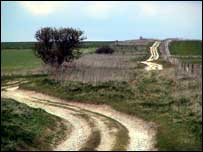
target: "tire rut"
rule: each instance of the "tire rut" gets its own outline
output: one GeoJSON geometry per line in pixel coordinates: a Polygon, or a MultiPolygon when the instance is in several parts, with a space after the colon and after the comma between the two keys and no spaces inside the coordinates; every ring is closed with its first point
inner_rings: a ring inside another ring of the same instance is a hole
{"type": "MultiPolygon", "coordinates": [[[[104,115],[87,110],[82,109],[72,105],[70,105],[67,103],[60,103],[47,100],[41,99],[34,97],[34,98],[38,100],[42,100],[47,102],[46,104],[57,106],[64,108],[73,110],[77,112],[78,112],[77,116],[81,116],[84,118],[85,115],[87,121],[91,121],[87,119],[93,119],[96,124],[97,128],[100,126],[99,129],[101,138],[100,145],[94,150],[102,151],[100,150],[105,150],[105,151],[110,149],[115,150],[126,150],[128,142],[129,137],[128,134],[128,130],[120,123],[119,122],[104,115]],[[122,139],[124,135],[126,141],[123,141],[123,143],[119,143],[121,137],[122,139]]],[[[91,126],[91,127],[95,127],[95,124],[91,126]]],[[[83,150],[88,148],[82,148],[83,150]]],[[[90,149],[93,150],[95,149],[90,149]]]]}

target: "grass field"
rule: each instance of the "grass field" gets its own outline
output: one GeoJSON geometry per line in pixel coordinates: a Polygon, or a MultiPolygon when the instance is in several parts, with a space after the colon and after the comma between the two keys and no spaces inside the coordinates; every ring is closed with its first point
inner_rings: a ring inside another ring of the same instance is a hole
{"type": "MultiPolygon", "coordinates": [[[[21,71],[31,70],[37,68],[39,68],[42,64],[42,63],[41,59],[37,58],[34,54],[32,49],[3,49],[1,52],[1,72],[5,73],[18,71],[19,73],[19,69],[21,71]]],[[[83,55],[88,54],[94,53],[96,49],[97,48],[91,47],[93,48],[81,48],[80,51],[81,51],[83,55]]]]}
{"type": "Polygon", "coordinates": [[[114,41],[85,41],[81,42],[79,47],[82,48],[86,48],[99,47],[112,44],[114,41]]]}
{"type": "MultiPolygon", "coordinates": [[[[30,49],[34,48],[34,43],[36,42],[1,42],[1,49],[30,49]]],[[[113,42],[111,41],[84,41],[80,43],[79,47],[82,48],[97,47],[98,47],[111,44],[113,42]]]]}
{"type": "Polygon", "coordinates": [[[1,42],[1,49],[30,49],[34,48],[34,42],[1,42]]]}
{"type": "Polygon", "coordinates": [[[1,53],[1,72],[11,72],[21,70],[27,70],[39,67],[41,64],[41,60],[36,57],[35,56],[32,50],[30,49],[17,50],[17,49],[10,49],[6,50],[2,50],[1,53]]]}
{"type": "Polygon", "coordinates": [[[49,150],[53,149],[53,145],[57,143],[64,138],[64,134],[67,129],[62,120],[57,117],[50,114],[41,109],[37,109],[31,108],[24,104],[18,102],[14,100],[10,99],[1,98],[1,151],[16,151],[27,150],[31,151],[42,150],[49,150]]]}
{"type": "Polygon", "coordinates": [[[173,55],[189,55],[187,56],[194,55],[200,55],[201,57],[202,53],[202,41],[174,41],[169,44],[170,53],[173,55]]]}
{"type": "Polygon", "coordinates": [[[79,48],[79,50],[83,55],[87,54],[91,54],[96,52],[97,47],[89,47],[85,48],[79,48]]]}
{"type": "Polygon", "coordinates": [[[197,64],[202,64],[202,58],[192,58],[186,59],[188,58],[181,58],[180,60],[183,62],[197,64]]]}

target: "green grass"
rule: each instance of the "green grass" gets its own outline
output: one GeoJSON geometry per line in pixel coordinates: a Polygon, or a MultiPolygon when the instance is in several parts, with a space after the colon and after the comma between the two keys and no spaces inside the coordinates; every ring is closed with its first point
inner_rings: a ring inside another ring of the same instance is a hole
{"type": "Polygon", "coordinates": [[[188,63],[198,64],[202,64],[202,58],[180,58],[181,61],[188,63]]]}
{"type": "Polygon", "coordinates": [[[30,83],[31,84],[22,85],[28,89],[30,88],[45,92],[46,93],[50,93],[54,90],[51,89],[52,87],[59,90],[52,94],[61,98],[65,97],[67,99],[83,100],[85,102],[90,102],[99,104],[100,103],[105,103],[109,102],[116,100],[118,102],[128,98],[130,99],[133,94],[128,85],[126,82],[113,82],[115,81],[101,83],[97,83],[97,85],[93,85],[89,83],[85,84],[81,82],[72,82],[70,81],[65,83],[63,86],[59,83],[53,81],[46,78],[47,79],[42,78],[41,80],[37,80],[30,83]],[[41,89],[37,88],[40,87],[41,89]]]}
{"type": "Polygon", "coordinates": [[[98,47],[90,47],[88,48],[80,48],[79,50],[83,55],[88,54],[95,53],[95,52],[97,48],[98,47]]]}
{"type": "MultiPolygon", "coordinates": [[[[2,73],[6,73],[18,71],[25,71],[32,70],[32,69],[40,67],[42,64],[42,63],[41,59],[36,57],[34,54],[32,49],[5,49],[1,51],[1,69],[2,73]]],[[[90,48],[81,48],[79,49],[80,51],[83,55],[88,54],[94,53],[96,51],[96,47],[92,47],[90,48]]]]}
{"type": "Polygon", "coordinates": [[[34,48],[34,43],[36,42],[1,42],[1,49],[30,49],[34,48]]]}
{"type": "Polygon", "coordinates": [[[82,42],[81,42],[79,47],[82,48],[91,48],[94,47],[92,48],[99,47],[106,45],[109,45],[113,43],[113,41],[84,41],[82,42]]]}
{"type": "MultiPolygon", "coordinates": [[[[34,48],[34,43],[36,42],[1,42],[1,49],[30,49],[34,48]]],[[[98,47],[100,47],[104,45],[108,45],[112,43],[114,41],[84,41],[80,43],[80,48],[98,47]]]]}
{"type": "Polygon", "coordinates": [[[188,56],[193,55],[202,55],[202,41],[174,41],[169,44],[170,53],[173,55],[190,55],[188,56]]]}
{"type": "Polygon", "coordinates": [[[112,123],[109,125],[116,127],[114,128],[118,128],[119,130],[116,135],[116,142],[114,144],[112,151],[126,151],[128,143],[129,143],[129,136],[128,132],[129,133],[127,129],[122,125],[118,123],[114,124],[112,123]]]}
{"type": "Polygon", "coordinates": [[[24,104],[16,102],[15,100],[9,99],[1,98],[1,151],[5,151],[26,150],[49,150],[53,149],[53,146],[65,137],[65,133],[68,128],[64,125],[62,120],[57,117],[47,113],[43,110],[38,108],[31,108],[24,104]]]}
{"type": "Polygon", "coordinates": [[[87,114],[75,114],[80,117],[81,117],[86,120],[92,129],[91,132],[92,132],[90,136],[89,136],[87,141],[86,141],[85,145],[81,147],[79,151],[93,151],[97,150],[94,148],[98,147],[98,144],[99,146],[101,140],[101,136],[100,132],[98,128],[95,128],[95,124],[93,122],[87,114]]]}
{"type": "Polygon", "coordinates": [[[2,50],[1,53],[1,71],[4,72],[11,72],[21,70],[29,70],[35,68],[40,67],[41,63],[41,60],[35,56],[31,49],[16,50],[16,49],[12,49],[7,50],[2,50]]]}
{"type": "Polygon", "coordinates": [[[66,82],[62,84],[46,78],[42,78],[34,79],[29,83],[21,85],[22,88],[34,90],[64,99],[69,100],[98,104],[106,104],[111,106],[115,109],[122,112],[140,117],[148,121],[154,121],[159,127],[157,137],[157,148],[160,150],[201,150],[202,146],[201,142],[202,140],[202,134],[201,106],[201,99],[199,94],[198,83],[191,79],[176,80],[171,78],[172,73],[167,68],[163,73],[153,72],[145,72],[142,70],[138,70],[134,72],[135,79],[134,83],[121,82],[113,81],[95,84],[76,82],[66,82]],[[187,93],[189,90],[190,94],[187,93]],[[195,106],[199,105],[198,108],[195,106]]]}

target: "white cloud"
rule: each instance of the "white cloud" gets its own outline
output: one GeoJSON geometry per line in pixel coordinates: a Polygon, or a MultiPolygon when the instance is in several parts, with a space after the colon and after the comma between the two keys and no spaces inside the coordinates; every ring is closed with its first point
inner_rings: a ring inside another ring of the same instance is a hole
{"type": "Polygon", "coordinates": [[[198,14],[198,12],[201,8],[200,9],[199,5],[194,4],[187,2],[157,2],[149,1],[147,2],[137,2],[136,4],[140,9],[140,14],[142,14],[144,16],[156,16],[171,15],[169,16],[178,15],[178,16],[180,15],[188,17],[189,14],[189,16],[193,15],[198,14]]]}
{"type": "Polygon", "coordinates": [[[19,1],[20,5],[34,15],[47,15],[52,13],[60,7],[62,6],[62,3],[55,1],[19,1]]]}
{"type": "Polygon", "coordinates": [[[80,15],[84,15],[87,17],[94,19],[106,19],[111,16],[112,11],[115,10],[116,10],[118,2],[109,2],[99,1],[85,2],[71,1],[67,2],[57,1],[20,1],[19,4],[25,9],[34,15],[47,15],[52,13],[58,10],[66,9],[69,13],[70,16],[72,12],[77,16],[80,15]],[[76,12],[74,10],[78,11],[78,13],[74,13],[76,12]]]}
{"type": "Polygon", "coordinates": [[[85,2],[73,1],[66,2],[58,1],[19,1],[19,4],[25,9],[34,15],[48,15],[54,12],[58,11],[65,10],[69,17],[87,17],[90,19],[99,20],[103,20],[116,17],[115,16],[126,14],[126,18],[143,18],[147,17],[154,18],[162,18],[175,19],[188,20],[191,18],[189,17],[197,18],[198,14],[202,14],[201,9],[198,5],[186,2],[155,2],[145,1],[129,2],[119,1],[121,2],[115,1],[89,1],[85,2]]]}
{"type": "Polygon", "coordinates": [[[118,2],[110,1],[112,2],[98,1],[96,2],[90,2],[85,6],[84,11],[87,16],[95,19],[105,19],[109,18],[112,14],[113,11],[117,8],[118,4],[118,2]]]}
{"type": "Polygon", "coordinates": [[[156,4],[151,2],[141,2],[139,3],[138,4],[139,8],[140,6],[140,14],[147,16],[152,16],[157,15],[159,9],[159,5],[156,4]]]}

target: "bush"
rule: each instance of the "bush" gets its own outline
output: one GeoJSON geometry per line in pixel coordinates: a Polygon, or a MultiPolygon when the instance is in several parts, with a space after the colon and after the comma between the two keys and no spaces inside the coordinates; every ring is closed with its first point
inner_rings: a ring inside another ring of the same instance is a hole
{"type": "Polygon", "coordinates": [[[98,48],[96,51],[97,54],[111,54],[115,51],[113,49],[108,46],[105,46],[98,48]]]}
{"type": "Polygon", "coordinates": [[[50,64],[48,65],[54,66],[54,65],[58,68],[61,66],[64,61],[68,61],[66,62],[72,61],[75,57],[79,58],[78,57],[79,54],[74,54],[74,49],[78,48],[79,43],[86,38],[83,37],[83,31],[71,28],[62,28],[58,29],[54,28],[47,27],[43,28],[42,28],[36,32],[35,37],[38,41],[35,45],[35,50],[34,48],[35,54],[36,56],[41,58],[45,64],[50,64]]]}

